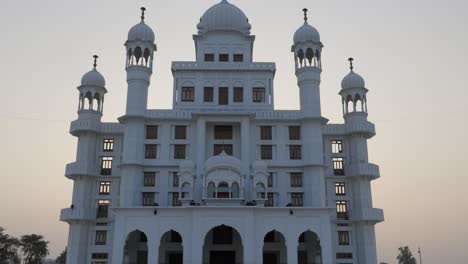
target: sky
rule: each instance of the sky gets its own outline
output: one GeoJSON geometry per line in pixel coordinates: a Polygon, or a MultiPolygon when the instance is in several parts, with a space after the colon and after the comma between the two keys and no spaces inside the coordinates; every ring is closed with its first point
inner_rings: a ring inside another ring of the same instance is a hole
{"type": "MultiPolygon", "coordinates": [[[[347,57],[355,57],[355,71],[364,77],[369,90],[368,99],[369,120],[376,124],[377,135],[369,141],[370,161],[380,165],[381,178],[372,183],[374,207],[385,209],[385,222],[376,225],[378,260],[396,264],[397,248],[408,244],[415,254],[421,245],[424,264],[449,263],[465,263],[468,256],[468,234],[465,221],[468,217],[466,187],[468,183],[467,171],[468,99],[467,73],[468,67],[468,2],[463,0],[391,0],[300,0],[282,1],[260,0],[230,0],[244,11],[249,18],[256,40],[254,48],[254,61],[277,62],[275,83],[276,109],[299,109],[299,94],[290,47],[295,30],[302,25],[302,8],[309,7],[309,22],[319,30],[324,47],[322,57],[323,70],[321,90],[322,112],[333,123],[343,122],[339,93],[341,80],[349,72],[347,57]]],[[[75,161],[77,139],[68,133],[69,123],[77,118],[78,94],[77,87],[83,74],[92,68],[92,54],[99,54],[99,69],[106,79],[107,92],[103,121],[115,121],[125,110],[126,85],[124,44],[129,28],[139,22],[140,6],[147,6],[146,23],[155,30],[158,48],[149,96],[149,108],[170,108],[172,100],[172,77],[169,63],[176,60],[194,60],[195,55],[192,35],[196,33],[196,25],[205,10],[219,0],[133,0],[68,1],[58,0],[32,0],[14,1],[0,0],[0,31],[2,35],[0,65],[0,225],[13,235],[40,233],[49,241],[51,258],[57,256],[67,244],[68,225],[59,221],[60,208],[70,207],[73,182],[64,177],[65,164],[75,161]]]]}

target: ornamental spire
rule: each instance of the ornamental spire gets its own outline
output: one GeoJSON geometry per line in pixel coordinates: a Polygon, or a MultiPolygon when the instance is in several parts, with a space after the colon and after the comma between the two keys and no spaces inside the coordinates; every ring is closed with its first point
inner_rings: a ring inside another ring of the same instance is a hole
{"type": "Polygon", "coordinates": [[[354,68],[353,63],[354,59],[351,57],[349,58],[348,59],[348,60],[350,64],[350,69],[352,72],[354,68]]]}
{"type": "Polygon", "coordinates": [[[94,63],[93,66],[95,70],[97,66],[97,63],[98,55],[93,55],[94,61],[94,63]]]}
{"type": "Polygon", "coordinates": [[[141,19],[143,22],[145,18],[145,14],[146,8],[145,7],[142,7],[140,8],[142,12],[141,13],[141,19]]]}
{"type": "Polygon", "coordinates": [[[305,8],[303,9],[304,15],[304,21],[307,22],[308,18],[308,12],[307,14],[308,10],[309,9],[305,8]]]}

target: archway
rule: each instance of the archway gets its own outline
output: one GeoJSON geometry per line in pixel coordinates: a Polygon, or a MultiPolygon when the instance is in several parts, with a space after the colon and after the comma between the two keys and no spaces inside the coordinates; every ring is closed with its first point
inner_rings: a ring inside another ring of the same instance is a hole
{"type": "Polygon", "coordinates": [[[322,264],[321,247],[319,238],[317,234],[311,231],[307,231],[302,233],[299,237],[298,242],[299,242],[298,247],[298,264],[322,264]]]}
{"type": "Polygon", "coordinates": [[[264,238],[263,253],[263,264],[274,264],[287,263],[287,251],[285,239],[282,233],[274,230],[266,234],[264,238]]]}
{"type": "Polygon", "coordinates": [[[123,264],[148,264],[148,247],[147,242],[148,242],[146,234],[138,230],[135,230],[128,235],[125,245],[124,249],[124,253],[123,264]]]}
{"type": "Polygon", "coordinates": [[[203,251],[203,264],[243,264],[243,250],[242,239],[238,231],[231,227],[226,225],[222,225],[213,228],[207,233],[204,240],[203,251]]]}
{"type": "Polygon", "coordinates": [[[183,252],[182,237],[177,231],[171,230],[164,234],[161,238],[159,249],[159,259],[158,264],[183,264],[183,252]]]}

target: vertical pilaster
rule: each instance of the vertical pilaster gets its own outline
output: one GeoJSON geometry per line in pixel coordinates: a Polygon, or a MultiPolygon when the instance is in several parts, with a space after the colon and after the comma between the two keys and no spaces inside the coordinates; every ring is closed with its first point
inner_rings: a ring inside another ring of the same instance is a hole
{"type": "Polygon", "coordinates": [[[197,137],[196,146],[197,150],[194,153],[198,153],[196,163],[196,175],[197,175],[194,186],[194,197],[197,201],[201,201],[204,192],[203,187],[203,179],[202,175],[204,175],[204,167],[206,148],[206,121],[203,117],[199,117],[197,121],[197,130],[196,139],[197,137]]]}
{"type": "Polygon", "coordinates": [[[250,143],[250,121],[248,117],[243,117],[241,123],[241,155],[242,169],[246,176],[245,181],[244,192],[245,198],[250,200],[253,199],[253,195],[251,193],[251,189],[252,183],[250,175],[250,152],[251,148],[250,143]]]}
{"type": "Polygon", "coordinates": [[[298,264],[298,238],[290,235],[291,234],[288,234],[286,239],[287,255],[287,263],[290,264],[298,264]]]}

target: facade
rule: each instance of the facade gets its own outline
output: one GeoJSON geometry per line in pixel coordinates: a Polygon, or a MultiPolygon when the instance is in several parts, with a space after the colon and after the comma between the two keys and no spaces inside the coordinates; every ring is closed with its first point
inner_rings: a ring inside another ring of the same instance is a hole
{"type": "Polygon", "coordinates": [[[173,108],[169,110],[147,109],[147,98],[156,50],[155,35],[145,21],[143,8],[141,21],[130,30],[125,44],[128,90],[125,114],[115,123],[101,123],[106,88],[103,76],[95,68],[83,76],[79,90],[78,119],[71,123],[70,133],[78,138],[76,161],[67,165],[65,175],[74,182],[72,205],[61,211],[60,219],[69,223],[67,264],[87,263],[230,264],[286,263],[291,264],[344,263],[377,264],[374,225],[384,219],[382,210],[372,207],[371,181],[380,177],[378,166],[368,162],[367,140],[375,135],[374,125],[367,120],[367,91],[364,79],[354,72],[351,59],[351,72],[342,80],[340,93],[344,119],[344,124],[331,124],[321,115],[320,94],[322,45],[318,31],[308,23],[306,10],[303,24],[294,35],[292,47],[300,95],[300,110],[274,110],[274,89],[275,63],[252,61],[255,36],[250,34],[251,27],[246,16],[239,8],[224,0],[205,11],[198,25],[198,33],[193,36],[196,50],[196,61],[173,61],[173,108]]]}

